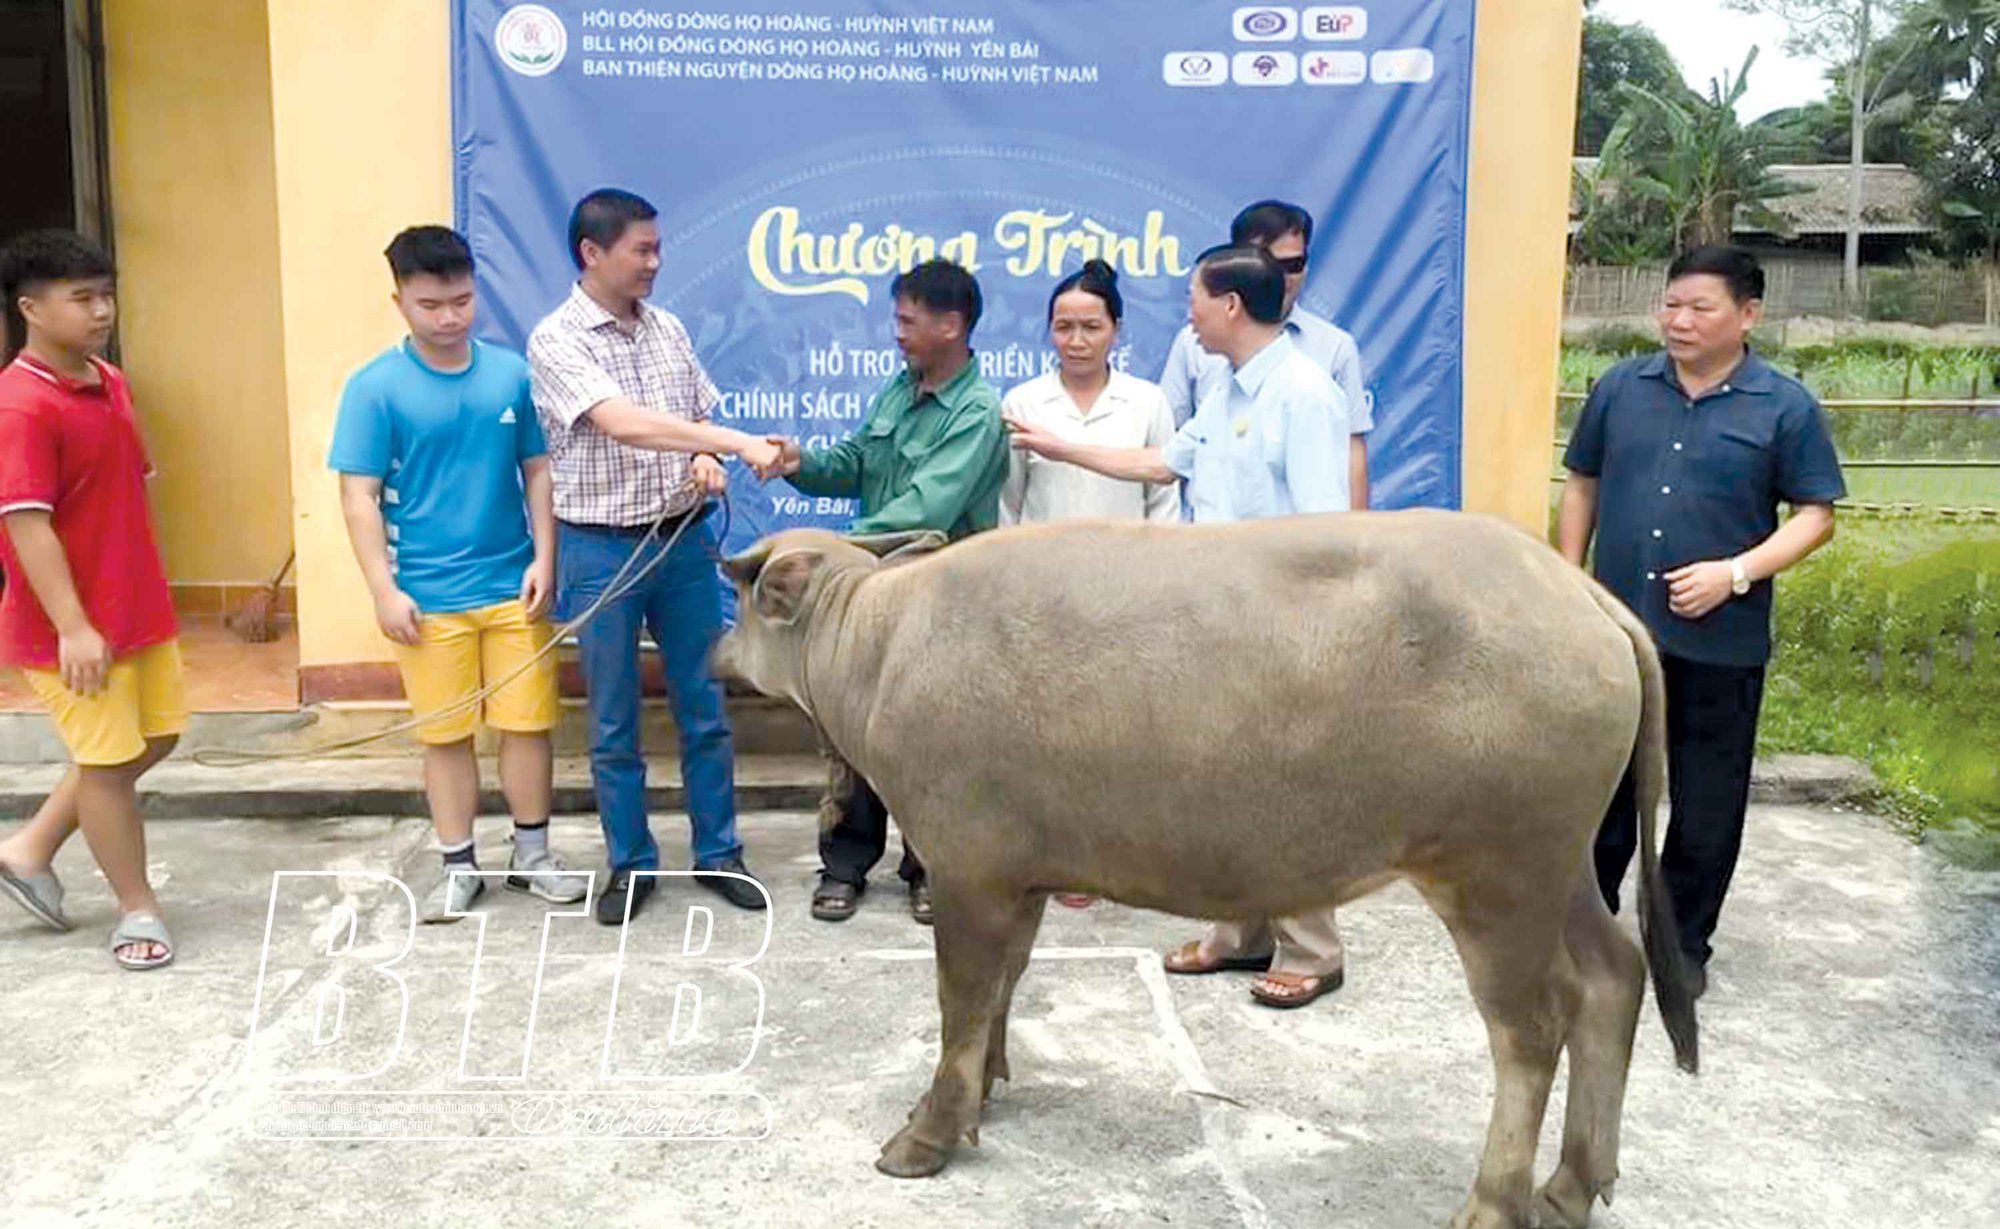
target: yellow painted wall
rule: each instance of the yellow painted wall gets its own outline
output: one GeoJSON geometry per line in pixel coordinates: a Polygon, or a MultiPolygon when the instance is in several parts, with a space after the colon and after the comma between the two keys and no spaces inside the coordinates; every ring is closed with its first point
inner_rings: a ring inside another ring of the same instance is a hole
{"type": "Polygon", "coordinates": [[[1547,531],[1549,463],[1558,383],[1563,277],[1582,10],[1577,0],[1479,0],[1476,18],[1475,72],[1467,207],[1463,463],[1464,507],[1503,515],[1539,535],[1547,531]]]}
{"type": "Polygon", "coordinates": [[[176,582],[239,583],[269,579],[289,548],[291,489],[279,312],[277,237],[264,0],[105,0],[110,188],[121,282],[121,351],[158,473],[152,490],[167,573],[176,582]]]}
{"type": "Polygon", "coordinates": [[[336,480],[324,467],[339,394],[347,375],[403,333],[381,249],[406,225],[451,222],[448,4],[440,0],[268,0],[270,90],[276,142],[277,221],[282,275],[286,398],[289,404],[294,530],[298,548],[301,666],[390,660],[389,648],[378,632],[340,518],[336,480]]]}
{"type": "MultiPolygon", "coordinates": [[[[302,666],[389,660],[345,541],[334,483],[322,464],[344,376],[399,333],[378,252],[391,235],[405,224],[451,219],[448,6],[439,0],[345,0],[344,4],[267,0],[283,301],[283,348],[299,568],[302,666]]],[[[1465,493],[1468,508],[1500,513],[1539,531],[1545,523],[1549,448],[1553,427],[1580,9],[1575,0],[1479,0],[1467,243],[1465,493]]]]}

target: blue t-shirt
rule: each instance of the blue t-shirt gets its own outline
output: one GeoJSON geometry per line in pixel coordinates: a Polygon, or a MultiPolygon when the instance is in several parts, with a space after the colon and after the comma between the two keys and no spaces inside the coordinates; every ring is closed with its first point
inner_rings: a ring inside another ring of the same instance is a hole
{"type": "Polygon", "coordinates": [[[547,452],[530,393],[528,365],[518,353],[474,341],[470,366],[460,373],[439,372],[423,363],[407,339],[354,373],[343,392],[328,462],[334,471],[383,479],[383,509],[397,584],[427,614],[447,614],[490,607],[516,598],[533,553],[521,473],[522,462],[547,452]]]}

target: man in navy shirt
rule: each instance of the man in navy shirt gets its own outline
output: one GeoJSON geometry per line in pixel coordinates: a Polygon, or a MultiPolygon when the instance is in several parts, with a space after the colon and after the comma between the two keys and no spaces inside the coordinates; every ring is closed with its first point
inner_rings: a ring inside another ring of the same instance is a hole
{"type": "MultiPolygon", "coordinates": [[[[1672,263],[1659,320],[1666,350],[1614,366],[1593,388],[1568,445],[1558,536],[1563,555],[1581,567],[1595,532],[1594,575],[1646,622],[1661,653],[1666,683],[1671,818],[1662,859],[1665,878],[1699,994],[1723,900],[1740,850],[1770,634],[1772,578],[1823,545],[1834,532],[1834,502],[1847,494],[1824,414],[1808,390],[1751,351],[1746,339],[1761,317],[1764,276],[1753,256],[1738,247],[1694,248],[1672,263]],[[1778,501],[1792,504],[1793,516],[1779,524],[1778,501]]],[[[1636,845],[1636,808],[1629,774],[1612,803],[1595,845],[1596,866],[1606,902],[1616,912],[1620,885],[1636,845]]]]}

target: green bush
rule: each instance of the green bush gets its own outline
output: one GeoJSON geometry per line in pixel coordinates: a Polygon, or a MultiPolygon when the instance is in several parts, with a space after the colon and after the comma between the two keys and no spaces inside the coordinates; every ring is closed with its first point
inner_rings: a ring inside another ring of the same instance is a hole
{"type": "Polygon", "coordinates": [[[1772,659],[1760,749],[1845,754],[1867,761],[1883,782],[1891,808],[1918,832],[1940,822],[1983,831],[1988,850],[2000,850],[2000,525],[1974,529],[1942,522],[1848,516],[1833,544],[1779,581],[1772,659]]]}
{"type": "Polygon", "coordinates": [[[1614,360],[1652,352],[1660,347],[1659,333],[1651,329],[1638,329],[1614,323],[1600,323],[1588,329],[1574,348],[1579,350],[1596,352],[1612,356],[1614,360]]]}
{"type": "Polygon", "coordinates": [[[1913,270],[1892,268],[1869,269],[1866,286],[1867,314],[1870,319],[1887,322],[1934,324],[1937,306],[1935,294],[1930,283],[1913,270]]]}

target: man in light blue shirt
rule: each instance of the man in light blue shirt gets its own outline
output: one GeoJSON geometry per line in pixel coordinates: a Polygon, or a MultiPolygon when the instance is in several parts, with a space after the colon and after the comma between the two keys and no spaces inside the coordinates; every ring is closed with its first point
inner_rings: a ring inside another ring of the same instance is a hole
{"type": "Polygon", "coordinates": [[[499,777],[515,825],[506,885],[564,905],[584,899],[590,884],[547,846],[552,786],[551,731],[559,717],[557,677],[545,615],[554,591],[555,532],[550,465],[531,395],[529,368],[521,355],[471,338],[476,309],[473,256],[463,237],[442,226],[417,226],[399,233],[386,252],[409,335],[351,376],[341,398],[328,463],[339,475],[343,515],[383,633],[393,643],[412,711],[426,720],[416,734],[424,749],[424,780],[445,872],[420,905],[422,921],[458,921],[483,891],[472,832],[481,787],[473,740],[478,719],[499,732],[499,777]],[[477,707],[466,699],[493,686],[477,707]]]}
{"type": "MultiPolygon", "coordinates": [[[[1203,347],[1225,361],[1230,377],[1207,392],[1192,416],[1164,448],[1124,448],[1074,443],[1026,420],[1007,420],[1016,446],[1114,478],[1158,484],[1184,478],[1196,522],[1217,523],[1302,513],[1345,511],[1351,508],[1346,442],[1352,436],[1347,399],[1328,374],[1301,352],[1284,327],[1282,267],[1260,247],[1215,248],[1201,256],[1190,284],[1190,322],[1203,347]]],[[[1254,1000],[1275,1007],[1299,1007],[1342,985],[1345,957],[1332,909],[1301,917],[1214,924],[1205,938],[1184,945],[1166,958],[1168,972],[1199,974],[1231,969],[1269,970],[1251,987],[1254,1000]]]]}
{"type": "MultiPolygon", "coordinates": [[[[1252,204],[1239,213],[1231,225],[1231,245],[1262,247],[1285,271],[1284,330],[1300,351],[1340,386],[1348,403],[1350,441],[1347,447],[1351,507],[1365,511],[1369,498],[1366,435],[1373,427],[1371,394],[1367,391],[1359,348],[1349,333],[1296,303],[1303,288],[1313,224],[1310,213],[1293,204],[1267,200],[1252,204]]],[[[1227,359],[1204,349],[1191,326],[1183,329],[1172,345],[1159,381],[1178,426],[1185,424],[1210,392],[1228,382],[1231,370],[1227,359]]]]}
{"type": "MultiPolygon", "coordinates": [[[[1228,379],[1207,393],[1195,413],[1160,451],[1165,465],[1187,481],[1187,497],[1196,523],[1229,522],[1273,516],[1350,510],[1350,487],[1341,425],[1349,410],[1342,391],[1283,331],[1276,331],[1242,364],[1231,364],[1228,379]]],[[[1210,311],[1222,300],[1210,298],[1210,311]]]]}

